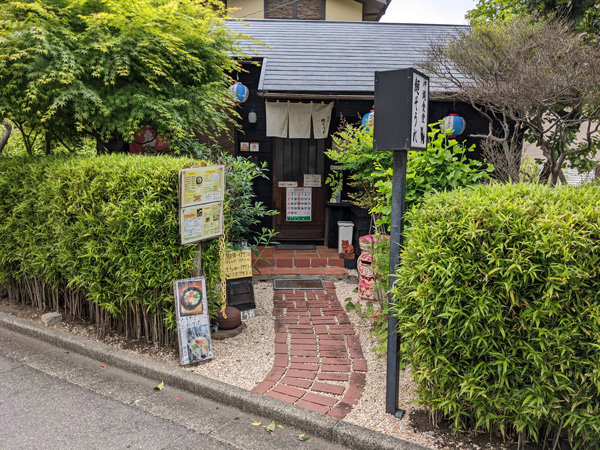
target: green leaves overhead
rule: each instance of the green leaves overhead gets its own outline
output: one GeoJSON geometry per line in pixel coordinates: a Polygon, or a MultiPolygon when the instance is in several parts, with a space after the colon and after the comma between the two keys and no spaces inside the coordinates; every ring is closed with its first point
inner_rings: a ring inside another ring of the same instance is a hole
{"type": "Polygon", "coordinates": [[[229,74],[240,68],[230,55],[242,55],[236,43],[239,37],[224,25],[225,9],[220,1],[168,0],[31,0],[4,2],[0,7],[0,114],[5,115],[27,135],[48,131],[63,139],[80,132],[91,135],[100,141],[107,141],[117,132],[128,142],[133,141],[133,134],[141,125],[150,124],[161,135],[175,142],[196,132],[205,133],[222,131],[232,113],[232,99],[228,92],[229,74]]]}
{"type": "Polygon", "coordinates": [[[492,185],[438,194],[428,198],[421,207],[408,212],[410,226],[394,293],[397,299],[398,331],[403,339],[401,357],[411,366],[422,403],[452,420],[457,427],[495,428],[511,436],[522,432],[535,442],[550,441],[557,435],[580,448],[595,449],[600,447],[600,267],[600,188],[596,186],[550,188],[537,185],[492,185]]]}

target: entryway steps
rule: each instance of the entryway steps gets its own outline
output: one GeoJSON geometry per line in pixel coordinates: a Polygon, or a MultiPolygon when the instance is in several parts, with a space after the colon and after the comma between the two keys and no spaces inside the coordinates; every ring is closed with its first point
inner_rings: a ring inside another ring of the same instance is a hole
{"type": "Polygon", "coordinates": [[[340,258],[336,248],[333,249],[322,246],[318,246],[315,250],[279,250],[272,248],[258,248],[258,255],[253,255],[253,276],[262,276],[285,275],[291,276],[296,275],[301,276],[348,275],[347,271],[344,267],[344,259],[340,258]],[[258,257],[262,258],[257,261],[258,257]]]}

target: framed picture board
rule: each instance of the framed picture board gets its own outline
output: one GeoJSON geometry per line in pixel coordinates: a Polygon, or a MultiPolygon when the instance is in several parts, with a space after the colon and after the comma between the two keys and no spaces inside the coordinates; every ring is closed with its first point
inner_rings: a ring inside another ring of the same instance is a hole
{"type": "Polygon", "coordinates": [[[217,237],[223,235],[223,202],[217,202],[187,207],[180,210],[180,226],[181,244],[186,245],[217,237]]]}
{"type": "Polygon", "coordinates": [[[193,168],[179,170],[180,186],[180,208],[185,208],[190,206],[223,201],[225,188],[225,170],[223,165],[218,166],[198,167],[193,168]]]}
{"type": "Polygon", "coordinates": [[[208,313],[208,306],[206,292],[206,282],[204,277],[176,280],[174,284],[174,295],[177,323],[180,364],[185,365],[190,364],[213,358],[212,340],[210,330],[210,321],[208,313]]]}

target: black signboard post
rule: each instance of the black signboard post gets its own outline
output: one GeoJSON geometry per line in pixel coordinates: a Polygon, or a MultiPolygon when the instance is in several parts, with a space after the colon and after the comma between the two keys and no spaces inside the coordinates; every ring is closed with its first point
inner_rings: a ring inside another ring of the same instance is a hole
{"type": "MultiPolygon", "coordinates": [[[[408,150],[426,150],[427,146],[429,88],[429,77],[412,68],[398,70],[375,72],[374,135],[374,150],[394,151],[393,166],[392,199],[390,241],[389,288],[391,289],[395,281],[396,268],[400,261],[400,256],[404,219],[406,184],[407,154],[408,150]]],[[[398,409],[399,373],[399,337],[397,333],[397,318],[393,313],[394,300],[390,292],[388,296],[389,308],[388,325],[386,400],[386,412],[402,418],[405,410],[398,409]]]]}

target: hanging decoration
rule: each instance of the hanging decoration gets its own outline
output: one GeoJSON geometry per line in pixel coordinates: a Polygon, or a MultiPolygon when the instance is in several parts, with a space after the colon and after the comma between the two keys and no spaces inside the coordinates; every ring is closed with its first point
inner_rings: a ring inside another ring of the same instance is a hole
{"type": "Polygon", "coordinates": [[[249,89],[239,81],[235,81],[234,84],[229,87],[229,91],[233,94],[235,102],[239,104],[244,103],[248,99],[249,93],[249,89]]]}
{"type": "Polygon", "coordinates": [[[374,124],[374,111],[372,108],[369,113],[365,114],[362,118],[361,125],[364,128],[368,131],[369,131],[373,128],[374,124]]]}
{"type": "Polygon", "coordinates": [[[442,132],[447,132],[449,129],[449,138],[454,138],[464,132],[466,125],[465,119],[455,113],[452,113],[442,119],[440,123],[440,128],[442,132]]]}

